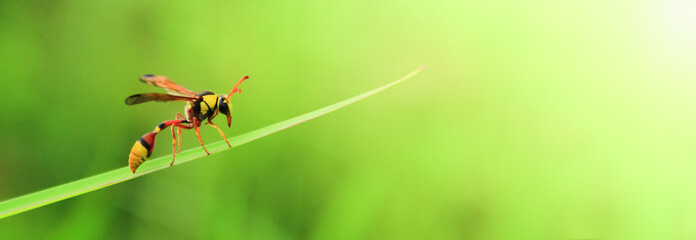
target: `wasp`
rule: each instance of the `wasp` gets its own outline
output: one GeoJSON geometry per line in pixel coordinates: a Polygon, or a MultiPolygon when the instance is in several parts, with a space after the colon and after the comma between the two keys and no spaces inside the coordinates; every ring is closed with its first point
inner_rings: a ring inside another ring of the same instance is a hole
{"type": "Polygon", "coordinates": [[[148,93],[136,94],[128,97],[124,100],[126,105],[133,105],[153,101],[167,102],[168,101],[187,101],[184,111],[187,115],[185,116],[178,112],[175,119],[162,122],[155,127],[154,131],[144,135],[137,140],[130,151],[129,160],[129,167],[134,175],[137,168],[150,157],[154,149],[156,135],[171,125],[172,136],[173,140],[172,145],[173,157],[170,166],[174,163],[176,153],[179,153],[181,149],[181,129],[189,129],[194,128],[196,136],[206,154],[210,154],[206,148],[202,140],[199,129],[204,121],[210,126],[218,130],[218,131],[230,148],[231,146],[222,130],[211,121],[220,113],[226,115],[228,128],[231,126],[231,116],[232,106],[230,102],[230,97],[235,93],[242,93],[238,86],[244,81],[250,77],[246,76],[239,80],[228,95],[218,95],[209,91],[194,92],[171,81],[167,77],[156,75],[144,75],[140,77],[140,81],[149,85],[163,88],[170,94],[158,93],[148,93]]]}

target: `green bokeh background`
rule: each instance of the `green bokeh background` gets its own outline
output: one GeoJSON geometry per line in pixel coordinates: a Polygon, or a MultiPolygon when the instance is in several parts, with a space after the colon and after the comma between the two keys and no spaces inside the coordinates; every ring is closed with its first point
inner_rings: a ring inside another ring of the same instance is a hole
{"type": "MultiPolygon", "coordinates": [[[[696,239],[696,166],[694,93],[696,89],[696,5],[688,1],[565,1],[545,0],[523,1],[198,1],[7,1],[0,2],[0,157],[0,201],[124,166],[134,140],[184,109],[182,103],[153,103],[127,107],[122,100],[133,93],[160,91],[136,81],[141,74],[161,74],[193,90],[227,92],[242,75],[253,77],[242,85],[243,94],[233,97],[233,124],[226,133],[231,137],[319,108],[391,82],[424,64],[429,66],[413,79],[337,112],[222,153],[0,220],[1,239],[364,239],[696,239]]],[[[170,154],[168,134],[162,134],[153,157],[170,154]]],[[[202,128],[204,142],[219,141],[215,129],[202,128]]],[[[184,132],[184,149],[199,145],[192,132],[184,132]]]]}

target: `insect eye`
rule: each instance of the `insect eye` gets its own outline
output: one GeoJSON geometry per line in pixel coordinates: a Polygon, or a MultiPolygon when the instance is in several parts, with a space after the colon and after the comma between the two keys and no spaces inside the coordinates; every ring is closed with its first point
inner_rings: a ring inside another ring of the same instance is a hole
{"type": "Polygon", "coordinates": [[[220,113],[225,114],[227,114],[229,111],[229,107],[227,102],[222,100],[220,101],[219,102],[219,109],[220,113]]]}

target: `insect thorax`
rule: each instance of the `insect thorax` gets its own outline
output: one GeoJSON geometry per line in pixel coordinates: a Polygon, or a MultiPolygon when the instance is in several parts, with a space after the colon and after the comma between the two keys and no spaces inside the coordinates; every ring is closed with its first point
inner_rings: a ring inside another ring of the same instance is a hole
{"type": "Polygon", "coordinates": [[[185,109],[187,117],[190,121],[194,117],[201,121],[213,116],[217,109],[218,103],[218,95],[208,91],[196,93],[196,95],[198,98],[188,103],[185,109]]]}

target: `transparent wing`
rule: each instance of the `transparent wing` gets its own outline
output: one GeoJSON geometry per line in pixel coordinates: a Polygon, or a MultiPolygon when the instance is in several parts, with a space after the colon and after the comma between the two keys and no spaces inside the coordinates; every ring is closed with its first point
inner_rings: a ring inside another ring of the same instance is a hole
{"type": "Polygon", "coordinates": [[[144,75],[140,77],[140,81],[147,84],[158,87],[164,88],[169,94],[183,96],[191,97],[196,94],[192,91],[171,81],[164,76],[154,75],[144,75]]]}
{"type": "Polygon", "coordinates": [[[145,93],[141,94],[136,94],[129,97],[125,99],[125,105],[133,105],[151,101],[158,101],[162,102],[171,101],[190,101],[194,99],[193,97],[178,96],[160,93],[145,93]]]}

